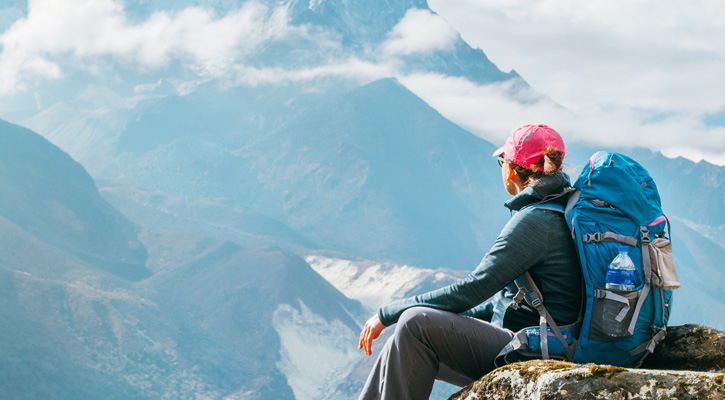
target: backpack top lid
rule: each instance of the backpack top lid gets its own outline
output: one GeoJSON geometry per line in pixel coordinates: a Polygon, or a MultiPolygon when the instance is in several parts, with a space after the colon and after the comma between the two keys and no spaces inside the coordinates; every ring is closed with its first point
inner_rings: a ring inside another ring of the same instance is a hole
{"type": "Polygon", "coordinates": [[[660,197],[655,183],[645,168],[629,157],[615,152],[596,152],[590,159],[588,167],[584,168],[573,186],[580,191],[580,199],[597,199],[605,201],[622,212],[640,226],[649,226],[657,224],[663,220],[660,197]]]}

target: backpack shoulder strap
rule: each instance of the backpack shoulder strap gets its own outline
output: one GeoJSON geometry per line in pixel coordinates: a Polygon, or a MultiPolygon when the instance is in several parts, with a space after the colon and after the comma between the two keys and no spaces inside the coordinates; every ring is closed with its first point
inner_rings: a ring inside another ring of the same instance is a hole
{"type": "Polygon", "coordinates": [[[543,296],[528,271],[514,281],[519,289],[510,307],[517,309],[521,301],[525,300],[528,304],[536,309],[540,316],[540,338],[542,358],[549,359],[548,348],[548,342],[547,325],[550,327],[557,338],[561,343],[566,352],[568,361],[572,360],[576,347],[576,340],[572,337],[572,343],[568,344],[560,330],[543,303],[543,296]]]}
{"type": "Polygon", "coordinates": [[[564,213],[567,207],[558,203],[554,203],[553,201],[564,196],[565,196],[579,192],[576,189],[570,186],[568,186],[559,193],[556,193],[545,196],[544,198],[537,202],[529,205],[523,208],[538,208],[547,209],[553,211],[564,213]]]}

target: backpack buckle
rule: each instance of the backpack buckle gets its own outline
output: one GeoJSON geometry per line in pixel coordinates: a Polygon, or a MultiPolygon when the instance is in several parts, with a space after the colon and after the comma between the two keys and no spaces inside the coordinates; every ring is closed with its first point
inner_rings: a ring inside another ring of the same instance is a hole
{"type": "Polygon", "coordinates": [[[532,294],[531,299],[531,304],[534,308],[538,309],[543,305],[540,297],[538,296],[533,296],[533,292],[532,294]]]}
{"type": "Polygon", "coordinates": [[[601,233],[599,232],[594,232],[596,233],[588,234],[584,234],[583,240],[585,243],[600,242],[601,240],[601,233]]]}
{"type": "Polygon", "coordinates": [[[640,237],[642,245],[646,245],[650,243],[649,232],[647,228],[645,227],[640,227],[640,237]]]}
{"type": "Polygon", "coordinates": [[[520,286],[518,291],[512,300],[510,307],[516,311],[519,307],[522,300],[523,302],[528,291],[524,286],[520,286]]]}

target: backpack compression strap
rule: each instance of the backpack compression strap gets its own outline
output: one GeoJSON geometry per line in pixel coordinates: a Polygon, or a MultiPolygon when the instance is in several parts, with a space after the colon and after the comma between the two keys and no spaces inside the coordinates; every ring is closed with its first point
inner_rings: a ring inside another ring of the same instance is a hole
{"type": "MultiPolygon", "coordinates": [[[[640,310],[641,306],[651,287],[651,269],[650,246],[651,246],[648,229],[645,227],[640,227],[640,237],[642,245],[642,257],[643,269],[645,273],[645,284],[640,294],[640,298],[638,302],[630,325],[628,331],[632,335],[640,310]]],[[[652,326],[653,332],[652,338],[629,352],[633,356],[647,350],[647,352],[640,360],[637,366],[641,365],[647,355],[653,353],[656,345],[666,337],[666,326],[664,326],[664,289],[660,287],[660,296],[663,326],[662,327],[652,326]]],[[[668,222],[668,234],[669,232],[669,220],[668,222]]]]}

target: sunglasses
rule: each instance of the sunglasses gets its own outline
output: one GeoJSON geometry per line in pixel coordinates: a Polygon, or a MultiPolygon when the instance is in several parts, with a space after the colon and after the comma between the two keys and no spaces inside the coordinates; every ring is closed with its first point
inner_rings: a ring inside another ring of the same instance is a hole
{"type": "Polygon", "coordinates": [[[500,167],[504,167],[503,166],[505,162],[505,159],[504,158],[499,156],[497,159],[498,163],[500,167]]]}

